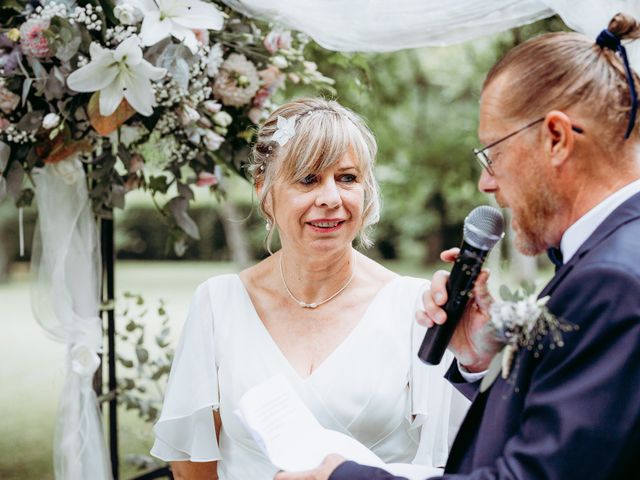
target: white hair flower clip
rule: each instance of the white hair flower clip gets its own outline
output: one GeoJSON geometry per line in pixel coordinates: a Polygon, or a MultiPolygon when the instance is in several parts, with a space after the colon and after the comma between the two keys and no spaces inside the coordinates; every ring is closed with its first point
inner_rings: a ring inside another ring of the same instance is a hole
{"type": "Polygon", "coordinates": [[[277,117],[277,127],[276,131],[273,135],[272,140],[276,142],[281,146],[284,146],[295,134],[295,124],[298,117],[299,116],[295,115],[288,119],[284,117],[280,116],[277,117]]]}

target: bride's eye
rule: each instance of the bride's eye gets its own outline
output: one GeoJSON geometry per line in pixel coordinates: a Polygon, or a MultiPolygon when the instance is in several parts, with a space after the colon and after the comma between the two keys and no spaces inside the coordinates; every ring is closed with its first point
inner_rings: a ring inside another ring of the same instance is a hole
{"type": "Polygon", "coordinates": [[[306,185],[310,185],[316,182],[317,180],[317,175],[313,174],[309,174],[300,181],[301,184],[306,185]]]}
{"type": "Polygon", "coordinates": [[[344,174],[339,177],[339,181],[346,183],[354,183],[357,179],[356,175],[352,174],[344,174]]]}

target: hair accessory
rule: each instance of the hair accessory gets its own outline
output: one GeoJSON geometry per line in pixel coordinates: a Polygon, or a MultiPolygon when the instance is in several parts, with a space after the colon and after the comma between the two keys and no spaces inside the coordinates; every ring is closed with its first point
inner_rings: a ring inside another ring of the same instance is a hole
{"type": "Polygon", "coordinates": [[[288,119],[279,115],[277,118],[277,127],[276,131],[273,135],[272,140],[276,142],[281,146],[284,146],[295,134],[295,124],[298,117],[299,116],[295,115],[288,119]]]}
{"type": "Polygon", "coordinates": [[[337,296],[345,290],[349,285],[353,279],[355,275],[355,270],[356,256],[354,250],[353,257],[353,262],[352,273],[350,277],[344,285],[337,291],[329,297],[322,301],[318,302],[307,303],[303,301],[297,299],[289,289],[285,280],[283,268],[283,258],[284,256],[281,252],[279,264],[281,279],[285,289],[289,295],[299,306],[303,308],[314,309],[328,302],[337,296]]]}
{"type": "Polygon", "coordinates": [[[264,172],[265,168],[265,165],[263,164],[262,163],[259,167],[259,171],[262,172],[264,172]]]}
{"type": "Polygon", "coordinates": [[[619,37],[607,29],[604,29],[598,36],[595,43],[602,48],[606,48],[619,53],[622,58],[625,70],[626,77],[630,92],[631,100],[631,110],[629,116],[629,121],[627,129],[624,136],[625,139],[629,138],[630,134],[634,127],[635,123],[638,106],[638,101],[632,69],[630,67],[627,55],[626,50],[619,37]]]}

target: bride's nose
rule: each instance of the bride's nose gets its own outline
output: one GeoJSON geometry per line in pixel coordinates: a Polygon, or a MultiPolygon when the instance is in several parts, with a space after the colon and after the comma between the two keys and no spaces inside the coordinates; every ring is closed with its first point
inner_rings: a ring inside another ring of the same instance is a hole
{"type": "Polygon", "coordinates": [[[318,187],[315,204],[322,207],[335,208],[340,206],[342,202],[338,186],[333,178],[328,178],[319,185],[318,187]]]}

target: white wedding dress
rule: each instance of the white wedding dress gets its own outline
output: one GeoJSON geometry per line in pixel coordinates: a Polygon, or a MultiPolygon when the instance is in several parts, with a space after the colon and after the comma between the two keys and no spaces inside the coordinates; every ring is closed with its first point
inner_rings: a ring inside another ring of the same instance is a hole
{"type": "Polygon", "coordinates": [[[240,399],[246,391],[270,377],[283,373],[296,392],[322,425],[356,438],[386,462],[412,462],[435,466],[444,466],[449,445],[461,416],[450,415],[452,402],[463,411],[467,405],[443,377],[452,357],[446,357],[437,368],[424,365],[415,356],[425,330],[414,322],[414,310],[421,304],[421,294],[426,285],[425,281],[407,277],[396,277],[379,291],[354,329],[324,362],[307,378],[300,377],[281,352],[262,323],[239,276],[232,274],[213,277],[199,286],[193,299],[172,368],[161,416],[155,427],[156,440],[151,453],[162,460],[218,461],[218,477],[223,480],[271,479],[276,471],[234,413],[240,399]],[[219,408],[222,424],[219,445],[216,441],[212,412],[219,408]]]}

